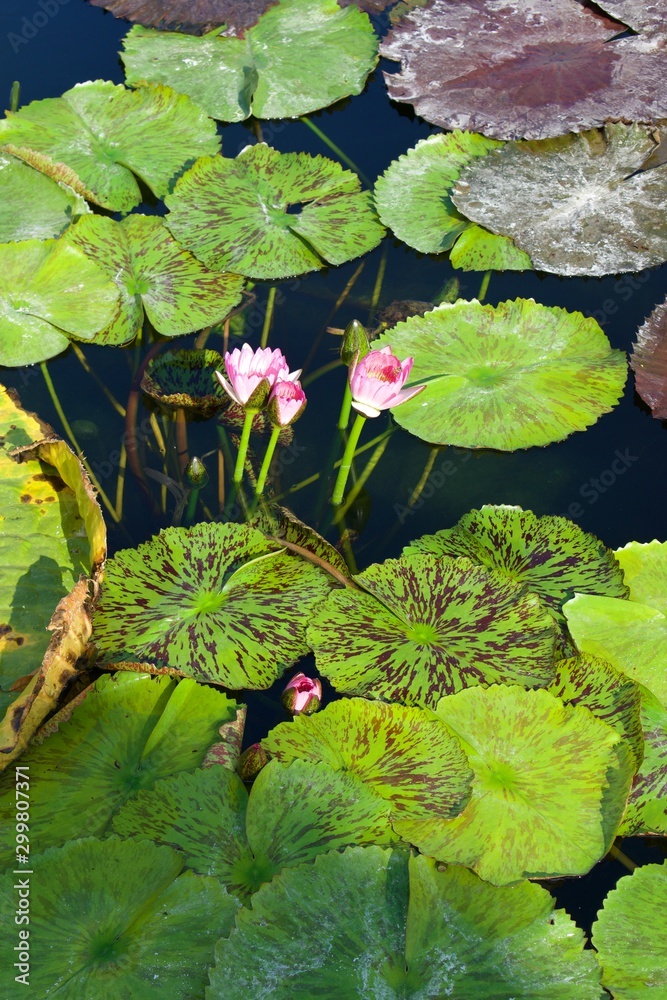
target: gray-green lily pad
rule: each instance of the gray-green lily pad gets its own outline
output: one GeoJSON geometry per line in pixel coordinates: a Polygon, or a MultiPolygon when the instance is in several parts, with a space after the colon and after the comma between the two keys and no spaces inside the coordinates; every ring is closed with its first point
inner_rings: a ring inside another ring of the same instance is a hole
{"type": "Polygon", "coordinates": [[[623,571],[625,581],[629,588],[630,600],[653,607],[667,615],[667,542],[653,541],[645,543],[632,541],[615,551],[615,555],[623,571]]]}
{"type": "MultiPolygon", "coordinates": [[[[24,997],[27,984],[34,996],[79,1000],[96,997],[106,1000],[145,1000],[159,990],[166,1000],[198,1000],[202,997],[216,940],[229,932],[240,903],[215,879],[182,872],[183,858],[169,847],[157,846],[145,840],[120,840],[114,836],[103,841],[87,837],[47,851],[32,859],[26,880],[30,887],[29,926],[26,942],[28,977],[20,981],[13,976],[18,955],[13,946],[20,943],[19,930],[3,936],[4,967],[12,972],[5,977],[6,1000],[24,997]]],[[[13,926],[17,903],[16,876],[6,872],[0,897],[0,909],[5,927],[13,926]]]]}
{"type": "Polygon", "coordinates": [[[252,114],[255,118],[293,118],[317,110],[363,90],[367,77],[377,63],[377,40],[368,17],[354,6],[343,9],[333,0],[310,0],[305,8],[302,0],[280,0],[240,37],[211,33],[204,37],[134,27],[125,38],[123,60],[129,85],[144,81],[166,84],[187,95],[213,118],[230,122],[243,120],[252,114]]]}
{"type": "Polygon", "coordinates": [[[667,909],[667,863],[662,865],[648,864],[636,869],[632,874],[622,878],[608,895],[592,929],[592,938],[602,970],[602,983],[616,1000],[664,1000],[667,995],[667,928],[660,916],[667,909]]]}
{"type": "Polygon", "coordinates": [[[187,97],[165,86],[143,85],[132,91],[107,81],[98,81],[77,84],[60,97],[35,101],[0,121],[0,148],[12,153],[56,180],[64,182],[86,198],[112,211],[128,212],[143,201],[137,178],[141,180],[159,197],[164,197],[181,171],[199,157],[216,153],[220,147],[215,123],[187,97]]]}
{"type": "Polygon", "coordinates": [[[335,590],[312,615],[308,635],[320,672],[343,693],[433,707],[443,695],[474,684],[521,683],[530,686],[545,686],[554,678],[553,657],[556,630],[553,620],[535,595],[525,593],[525,587],[464,558],[452,559],[424,554],[387,560],[354,577],[363,590],[335,590]]]}
{"type": "Polygon", "coordinates": [[[60,236],[79,216],[91,212],[85,200],[65,184],[60,184],[29,166],[19,159],[6,153],[0,153],[0,243],[33,239],[48,239],[60,236]]]}
{"type": "Polygon", "coordinates": [[[452,867],[442,872],[432,860],[374,846],[321,855],[314,864],[284,871],[252,897],[252,909],[241,910],[229,938],[219,942],[206,1000],[313,1000],[353,1000],[452,997],[473,1000],[600,1000],[599,970],[592,952],[584,950],[584,935],[563,910],[554,911],[554,900],[544,888],[526,883],[508,890],[490,886],[465,869],[452,867]]]}
{"type": "Polygon", "coordinates": [[[164,200],[171,211],[166,221],[177,240],[211,268],[230,271],[258,279],[276,279],[320,269],[328,264],[337,265],[366,253],[380,243],[385,231],[375,215],[370,192],[361,192],[359,178],[330,159],[301,153],[280,153],[262,142],[243,149],[236,159],[217,157],[202,158],[180,178],[173,193],[164,200]]]}
{"type": "Polygon", "coordinates": [[[601,275],[641,270],[667,261],[667,227],[662,209],[667,198],[667,164],[642,169],[660,142],[647,126],[618,124],[606,125],[604,131],[595,130],[546,140],[511,143],[464,168],[452,194],[452,202],[466,217],[499,234],[508,236],[529,256],[535,268],[564,275],[601,275]]]}
{"type": "Polygon", "coordinates": [[[389,824],[389,804],[361,785],[356,777],[322,764],[296,760],[288,768],[272,760],[257,775],[249,795],[239,776],[218,767],[181,774],[160,782],[125,805],[114,821],[114,830],[122,835],[144,835],[157,842],[168,844],[184,853],[187,866],[200,874],[214,875],[233,893],[245,899],[282,869],[311,861],[321,853],[355,844],[389,844],[396,841],[389,824]]]}
{"type": "Polygon", "coordinates": [[[444,304],[420,317],[416,315],[380,337],[373,346],[390,346],[399,357],[414,356],[411,384],[426,383],[428,388],[392,411],[398,424],[427,442],[470,448],[490,448],[508,451],[560,441],[576,430],[583,430],[616,405],[628,376],[625,353],[612,349],[607,338],[594,319],[522,298],[493,306],[461,300],[444,304]]]}
{"type": "Polygon", "coordinates": [[[528,590],[537,594],[562,628],[567,625],[561,606],[577,592],[599,594],[624,599],[628,593],[621,568],[614,554],[594,535],[587,533],[566,518],[550,515],[539,517],[518,507],[502,505],[486,505],[463,515],[454,527],[421,537],[404,548],[405,555],[423,552],[452,557],[464,556],[517,582],[525,584],[528,590]]]}
{"type": "Polygon", "coordinates": [[[514,247],[510,239],[497,236],[473,224],[459,213],[451,201],[449,195],[464,166],[503,144],[474,133],[455,131],[450,133],[433,135],[423,140],[391,164],[375,184],[375,201],[381,221],[407,244],[424,253],[439,253],[453,248],[452,261],[457,266],[472,269],[531,269],[530,259],[514,247]],[[465,244],[459,248],[459,238],[469,230],[473,230],[465,244]]]}
{"type": "Polygon", "coordinates": [[[650,834],[667,837],[667,712],[653,694],[645,688],[641,688],[641,721],[644,743],[644,755],[642,764],[634,779],[623,820],[619,832],[620,837],[650,834]]]}
{"type": "Polygon", "coordinates": [[[141,332],[145,313],[156,332],[169,337],[186,334],[221,321],[240,300],[244,282],[241,276],[210,270],[176,242],[160,217],[132,214],[119,222],[100,216],[91,216],[82,220],[68,231],[65,241],[78,247],[114,281],[119,291],[121,307],[113,322],[93,339],[96,344],[117,345],[129,343],[141,332]]]}
{"type": "Polygon", "coordinates": [[[313,608],[327,596],[332,580],[323,570],[267,541],[259,530],[243,525],[202,523],[190,529],[170,528],[136,549],[123,550],[107,563],[100,604],[93,617],[93,639],[107,662],[113,659],[140,659],[158,668],[171,667],[197,679],[214,682],[233,689],[270,687],[286,668],[309,650],[305,639],[306,625],[313,608]]]}
{"type": "MultiPolygon", "coordinates": [[[[114,813],[141,789],[150,788],[157,779],[198,767],[218,735],[218,727],[234,718],[236,705],[222,693],[187,680],[178,683],[166,677],[154,678],[144,673],[121,673],[101,676],[66,720],[40,744],[33,742],[20,761],[30,770],[30,842],[42,849],[60,844],[84,831],[100,836],[109,830],[114,813]]],[[[15,849],[14,830],[9,821],[15,810],[14,772],[0,777],[0,803],[2,860],[8,865],[15,849]]]]}
{"type": "Polygon", "coordinates": [[[110,323],[117,312],[119,304],[117,288],[104,272],[80,250],[59,240],[28,240],[18,243],[0,244],[0,365],[17,367],[47,360],[69,347],[69,338],[89,341],[110,323]]]}
{"type": "Polygon", "coordinates": [[[140,386],[144,392],[164,405],[188,409],[203,417],[209,417],[225,407],[229,398],[215,376],[216,370],[224,371],[224,360],[218,352],[213,350],[181,349],[168,351],[152,359],[146,367],[140,386]]]}
{"type": "Polygon", "coordinates": [[[413,823],[413,843],[423,852],[439,860],[471,867],[482,878],[497,885],[509,884],[525,878],[585,874],[606,854],[621,820],[634,769],[631,754],[617,755],[615,749],[623,737],[583,706],[567,705],[547,691],[527,691],[517,686],[495,686],[489,688],[475,687],[441,699],[435,712],[462,741],[475,774],[471,801],[459,816],[436,825],[413,823]],[[614,788],[614,802],[605,795],[610,785],[614,788]]]}

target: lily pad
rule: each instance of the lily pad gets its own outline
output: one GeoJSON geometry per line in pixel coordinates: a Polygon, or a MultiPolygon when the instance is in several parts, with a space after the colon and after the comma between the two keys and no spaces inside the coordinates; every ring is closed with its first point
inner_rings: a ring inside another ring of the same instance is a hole
{"type": "Polygon", "coordinates": [[[173,32],[153,31],[140,27],[133,28],[125,39],[123,57],[128,83],[133,85],[142,81],[165,84],[188,96],[213,118],[229,122],[240,121],[251,115],[258,118],[284,118],[300,116],[327,106],[350,95],[361,93],[369,74],[377,63],[377,40],[367,16],[353,6],[342,9],[335,0],[310,0],[305,8],[302,0],[281,0],[262,15],[257,24],[245,32],[243,38],[209,34],[203,38],[173,32]]]}
{"type": "Polygon", "coordinates": [[[613,553],[594,535],[587,533],[566,518],[555,516],[538,516],[519,507],[485,505],[463,515],[454,527],[421,537],[408,545],[403,552],[407,555],[423,552],[452,557],[464,556],[525,586],[540,597],[561,628],[567,627],[561,606],[576,592],[599,594],[624,599],[628,593],[621,569],[613,553]]]}
{"type": "Polygon", "coordinates": [[[638,868],[630,875],[622,878],[608,895],[592,929],[592,938],[602,970],[602,982],[616,1000],[636,1000],[640,997],[651,997],[661,1000],[667,995],[667,932],[664,921],[657,918],[667,908],[667,864],[649,864],[638,868]]]}
{"type": "Polygon", "coordinates": [[[0,243],[33,239],[47,239],[59,236],[80,216],[91,211],[83,198],[65,184],[60,184],[30,167],[21,160],[6,153],[0,153],[0,243]]]}
{"type": "Polygon", "coordinates": [[[318,997],[324,1000],[361,1000],[450,996],[478,1000],[600,1000],[599,970],[592,952],[584,950],[584,935],[563,910],[554,911],[554,899],[540,886],[524,884],[511,889],[494,888],[464,869],[452,867],[442,872],[431,859],[375,847],[365,847],[319,856],[314,864],[284,871],[252,897],[252,908],[240,911],[231,935],[218,943],[207,1000],[287,1000],[318,997]]]}
{"type": "Polygon", "coordinates": [[[667,18],[667,3],[663,0],[604,0],[599,5],[604,12],[624,23],[638,33],[646,31],[656,30],[664,35],[667,18]]]}
{"type": "Polygon", "coordinates": [[[548,691],[528,691],[515,686],[475,687],[441,699],[435,712],[462,741],[475,774],[471,801],[459,817],[437,824],[413,824],[413,843],[423,852],[439,860],[471,867],[482,878],[499,886],[527,878],[585,874],[605,855],[621,820],[634,769],[630,753],[618,758],[614,746],[621,743],[621,735],[582,706],[566,705],[548,691]],[[610,781],[609,772],[620,771],[620,782],[613,802],[602,803],[610,781]],[[607,810],[613,814],[612,822],[604,815],[607,810]]]}
{"type": "Polygon", "coordinates": [[[600,275],[641,270],[667,261],[667,228],[662,210],[667,196],[667,163],[643,169],[659,144],[653,130],[644,126],[619,124],[606,125],[603,131],[594,130],[538,142],[509,143],[464,169],[452,193],[452,201],[465,216],[497,233],[508,236],[529,256],[535,268],[564,275],[600,275]]]}
{"type": "Polygon", "coordinates": [[[398,356],[414,356],[411,383],[428,383],[425,390],[393,411],[399,425],[430,443],[470,448],[492,448],[507,451],[560,441],[575,430],[583,430],[614,407],[622,393],[627,375],[625,353],[612,349],[596,320],[555,307],[542,306],[531,299],[519,299],[494,306],[460,300],[442,305],[421,317],[414,316],[373,342],[379,347],[390,344],[398,356]]]}
{"type": "MultiPolygon", "coordinates": [[[[174,850],[134,839],[122,841],[115,837],[102,841],[89,837],[50,850],[33,859],[27,881],[31,885],[28,950],[31,956],[38,950],[42,960],[28,962],[29,978],[22,981],[8,975],[5,980],[5,997],[10,1000],[24,996],[27,982],[31,992],[43,997],[58,995],[63,1000],[80,1000],[84,997],[103,997],[107,1000],[147,997],[158,988],[167,999],[198,1000],[202,996],[216,939],[229,932],[240,903],[214,879],[181,872],[183,858],[174,850]]],[[[13,925],[17,902],[16,877],[10,872],[6,874],[0,900],[4,926],[13,925]]],[[[12,935],[4,935],[4,967],[13,970],[18,957],[12,946],[19,941],[19,929],[12,935]]]]}
{"type": "Polygon", "coordinates": [[[132,91],[104,80],[79,84],[59,97],[33,102],[0,121],[0,146],[56,180],[65,182],[90,201],[116,212],[128,212],[143,201],[137,177],[159,197],[164,197],[181,171],[200,156],[218,152],[220,145],[215,123],[187,97],[165,86],[143,85],[132,91]]]}
{"type": "Polygon", "coordinates": [[[170,212],[166,222],[177,240],[208,266],[219,270],[229,270],[258,279],[276,279],[319,269],[328,263],[337,265],[364,254],[379,244],[385,232],[375,214],[370,193],[361,191],[358,177],[331,160],[302,153],[280,153],[262,142],[243,150],[235,160],[222,157],[203,158],[179,180],[173,193],[165,199],[170,212]]]}
{"type": "Polygon", "coordinates": [[[269,508],[260,509],[252,520],[252,526],[260,529],[269,540],[275,540],[285,545],[288,551],[299,551],[305,558],[309,558],[326,569],[346,586],[351,577],[345,560],[337,549],[313,528],[301,521],[287,508],[273,505],[269,508]]]}
{"type": "Polygon", "coordinates": [[[65,240],[83,251],[89,259],[93,260],[118,287],[121,309],[111,324],[93,338],[95,343],[118,345],[129,343],[141,332],[145,311],[154,329],[164,336],[176,336],[194,331],[221,321],[240,300],[244,282],[241,276],[210,271],[175,241],[161,218],[133,214],[119,222],[98,215],[83,219],[67,233],[65,240]]]}
{"type": "Polygon", "coordinates": [[[667,419],[667,300],[655,308],[649,317],[639,329],[637,335],[637,343],[633,345],[630,357],[630,364],[634,372],[637,393],[651,409],[653,416],[659,419],[667,419]]]}
{"type": "Polygon", "coordinates": [[[69,338],[89,341],[112,320],[118,309],[118,290],[104,272],[80,250],[60,240],[27,240],[19,243],[0,244],[0,365],[17,367],[46,360],[64,351],[69,345],[69,338]]]}
{"type": "Polygon", "coordinates": [[[216,350],[169,350],[149,362],[142,378],[141,387],[144,392],[164,405],[188,409],[206,418],[226,407],[229,398],[215,376],[215,370],[224,370],[224,360],[216,350]]]}
{"type": "Polygon", "coordinates": [[[392,826],[401,837],[411,841],[412,820],[427,822],[458,815],[469,799],[472,775],[464,751],[441,722],[423,709],[356,698],[333,702],[323,711],[310,716],[296,716],[292,722],[277,725],[262,743],[271,755],[286,765],[298,759],[324,763],[353,777],[365,792],[369,790],[390,807],[392,826]]]}
{"type": "Polygon", "coordinates": [[[497,3],[492,0],[438,0],[407,14],[381,44],[380,55],[401,62],[401,73],[384,74],[391,99],[411,103],[423,118],[446,129],[465,128],[501,139],[542,139],[601,125],[609,119],[657,123],[667,115],[667,99],[663,84],[667,58],[659,37],[614,37],[625,31],[625,26],[574,0],[532,0],[528,3],[497,3]]]}
{"type": "Polygon", "coordinates": [[[279,0],[165,0],[100,0],[89,0],[93,6],[102,7],[118,18],[124,18],[141,24],[171,31],[179,30],[196,34],[205,33],[223,24],[236,33],[240,33],[257,22],[260,16],[270,7],[276,4],[279,0]]]}
{"type": "Polygon", "coordinates": [[[553,680],[554,622],[535,595],[527,594],[524,587],[465,559],[437,558],[431,555],[416,555],[374,565],[353,578],[364,590],[335,590],[312,615],[308,635],[319,671],[344,693],[433,707],[441,696],[474,684],[513,683],[542,686],[553,680]]]}
{"type": "Polygon", "coordinates": [[[119,552],[107,565],[101,600],[94,617],[94,640],[106,660],[138,658],[160,667],[170,666],[189,676],[235,688],[269,688],[286,668],[309,650],[305,640],[306,623],[314,606],[324,599],[330,588],[330,579],[322,570],[268,542],[258,530],[244,525],[202,523],[191,529],[168,528],[146,544],[119,552]]]}
{"type": "MultiPolygon", "coordinates": [[[[112,818],[122,805],[142,788],[150,788],[157,779],[198,767],[217,736],[220,725],[234,718],[236,705],[220,692],[188,680],[178,683],[165,677],[154,678],[145,673],[122,673],[101,676],[71,713],[39,746],[34,740],[22,758],[22,764],[30,769],[30,840],[42,849],[61,844],[84,830],[94,836],[109,832],[112,818]]],[[[6,772],[0,778],[0,815],[3,821],[0,842],[3,860],[7,866],[16,847],[10,818],[15,812],[14,775],[6,772]]]]}
{"type": "Polygon", "coordinates": [[[667,711],[660,704],[657,698],[645,688],[641,688],[641,722],[644,740],[644,756],[642,764],[634,779],[623,820],[619,832],[619,836],[632,836],[648,834],[667,836],[667,711]]]}
{"type": "Polygon", "coordinates": [[[239,776],[216,767],[167,778],[125,805],[114,821],[114,829],[122,835],[140,834],[183,851],[187,866],[201,874],[214,875],[232,892],[245,900],[280,870],[314,860],[316,855],[353,844],[389,843],[396,840],[389,825],[389,804],[361,785],[354,775],[336,771],[327,765],[297,760],[287,768],[272,760],[258,773],[249,796],[239,776]]]}
{"type": "Polygon", "coordinates": [[[614,553],[623,571],[625,581],[629,588],[629,600],[652,606],[667,615],[667,542],[652,541],[645,543],[631,541],[614,553]]]}
{"type": "Polygon", "coordinates": [[[464,266],[474,261],[474,269],[504,268],[521,269],[531,268],[530,259],[515,248],[510,240],[495,235],[472,224],[456,210],[449,195],[462,169],[475,159],[498,147],[502,144],[473,133],[456,131],[448,134],[437,134],[420,141],[416,146],[391,164],[375,184],[375,201],[381,221],[407,244],[424,253],[440,253],[455,247],[457,254],[457,266],[464,266]],[[466,244],[459,248],[459,236],[473,229],[466,244]]]}

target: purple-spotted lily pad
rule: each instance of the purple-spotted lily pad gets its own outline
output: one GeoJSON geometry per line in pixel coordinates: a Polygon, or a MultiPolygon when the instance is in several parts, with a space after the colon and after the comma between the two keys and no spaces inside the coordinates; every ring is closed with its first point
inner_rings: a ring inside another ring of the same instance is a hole
{"type": "Polygon", "coordinates": [[[319,998],[329,1000],[412,997],[447,997],[479,1000],[600,1000],[599,970],[593,952],[584,950],[584,935],[563,910],[554,911],[554,900],[544,888],[526,883],[508,890],[490,886],[465,869],[452,867],[444,871],[431,859],[373,846],[322,855],[312,864],[284,871],[252,897],[252,907],[239,911],[234,932],[218,943],[207,1000],[287,1000],[319,998]]]}
{"type": "Polygon", "coordinates": [[[183,168],[203,155],[216,153],[220,149],[215,123],[187,97],[165,86],[143,85],[132,91],[107,81],[98,80],[77,85],[59,97],[35,101],[0,121],[0,148],[12,153],[56,180],[65,182],[85,198],[113,211],[128,212],[143,200],[137,179],[141,179],[159,198],[166,194],[183,168]]]}
{"type": "Polygon", "coordinates": [[[84,199],[65,184],[60,184],[29,166],[19,159],[6,153],[0,153],[0,243],[33,239],[49,239],[61,235],[76,219],[91,211],[84,199]]]}
{"type": "Polygon", "coordinates": [[[501,682],[543,686],[553,680],[554,622],[535,595],[526,593],[524,586],[463,558],[452,559],[423,554],[375,564],[354,578],[363,590],[335,590],[312,616],[308,634],[319,671],[344,693],[434,707],[442,695],[471,685],[501,682]]]}
{"type": "Polygon", "coordinates": [[[145,393],[166,406],[184,408],[208,418],[225,407],[229,398],[215,376],[216,370],[225,370],[222,356],[215,350],[180,349],[166,352],[150,361],[142,378],[141,387],[145,393]]]}
{"type": "Polygon", "coordinates": [[[621,735],[582,706],[567,705],[547,691],[497,685],[489,688],[475,687],[441,699],[435,712],[463,742],[475,775],[471,801],[459,817],[437,824],[413,824],[413,843],[423,852],[439,860],[471,867],[484,879],[500,886],[531,877],[584,874],[606,854],[620,822],[634,771],[632,758],[623,748],[621,735]]]}
{"type": "Polygon", "coordinates": [[[634,372],[637,392],[644,401],[650,406],[653,416],[661,420],[667,418],[667,300],[655,308],[649,317],[639,329],[637,335],[637,342],[633,347],[630,357],[630,364],[634,372]]]}
{"type": "Polygon", "coordinates": [[[280,153],[262,142],[243,150],[235,160],[222,157],[202,158],[180,178],[173,193],[165,199],[170,212],[166,222],[178,241],[211,268],[231,271],[259,279],[276,279],[319,269],[329,264],[337,265],[364,254],[379,244],[385,232],[373,209],[370,192],[361,192],[358,176],[331,160],[302,153],[280,153]]]}
{"type": "Polygon", "coordinates": [[[622,393],[628,372],[624,352],[612,349],[607,338],[594,319],[522,298],[494,306],[461,300],[444,304],[421,316],[412,317],[381,336],[374,344],[380,347],[390,344],[398,357],[414,356],[411,383],[426,383],[428,388],[393,411],[396,421],[407,430],[430,443],[508,451],[560,441],[576,430],[583,430],[614,407],[622,393]]]}
{"type": "Polygon", "coordinates": [[[667,615],[667,542],[653,541],[645,543],[631,541],[614,553],[623,571],[625,581],[629,588],[629,600],[651,606],[667,615]]]}
{"type": "Polygon", "coordinates": [[[667,712],[654,695],[642,686],[641,691],[641,721],[644,743],[644,756],[640,769],[634,778],[625,813],[619,832],[620,836],[630,836],[652,834],[667,837],[667,712]]]}
{"type": "Polygon", "coordinates": [[[190,529],[170,528],[136,549],[123,550],[107,563],[101,599],[93,619],[93,638],[105,660],[138,658],[159,668],[171,667],[197,679],[217,683],[233,689],[270,687],[286,668],[309,650],[305,640],[306,624],[314,607],[327,596],[332,580],[322,569],[266,540],[259,530],[244,525],[203,523],[190,529]]]}

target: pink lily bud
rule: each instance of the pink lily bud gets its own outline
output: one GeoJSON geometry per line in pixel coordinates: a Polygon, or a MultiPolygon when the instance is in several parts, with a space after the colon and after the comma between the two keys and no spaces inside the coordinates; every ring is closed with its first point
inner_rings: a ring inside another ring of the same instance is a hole
{"type": "Polygon", "coordinates": [[[300,370],[290,373],[285,357],[279,349],[259,348],[254,351],[249,344],[244,344],[241,349],[237,348],[225,354],[225,367],[229,382],[219,371],[215,373],[219,382],[234,402],[248,409],[260,409],[264,407],[272,387],[279,381],[296,381],[300,374],[300,370]]]}
{"type": "Polygon", "coordinates": [[[376,417],[384,410],[392,408],[412,398],[424,389],[425,385],[416,386],[410,389],[403,389],[415,361],[411,357],[401,362],[393,354],[390,346],[386,346],[381,349],[371,351],[351,366],[349,380],[352,397],[352,406],[366,417],[376,417]]]}
{"type": "Polygon", "coordinates": [[[306,405],[306,395],[299,381],[279,381],[272,388],[267,405],[269,419],[274,426],[285,427],[293,423],[301,416],[306,405]]]}
{"type": "Polygon", "coordinates": [[[322,696],[322,686],[319,680],[309,678],[301,672],[293,677],[284,690],[281,697],[282,703],[291,714],[312,714],[319,709],[322,696]]]}

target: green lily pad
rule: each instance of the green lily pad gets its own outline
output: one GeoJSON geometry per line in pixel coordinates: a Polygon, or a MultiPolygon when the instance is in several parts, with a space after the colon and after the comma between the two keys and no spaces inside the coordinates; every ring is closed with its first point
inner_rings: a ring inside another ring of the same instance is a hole
{"type": "Polygon", "coordinates": [[[501,146],[499,142],[474,133],[455,131],[450,133],[433,135],[423,140],[391,164],[375,184],[375,201],[381,221],[407,244],[424,253],[439,253],[455,247],[457,258],[455,265],[469,269],[531,269],[531,262],[527,255],[517,250],[509,239],[497,236],[474,225],[457,211],[449,196],[462,168],[474,160],[501,146]],[[476,230],[464,245],[459,249],[459,237],[470,229],[476,230]]]}
{"type": "Polygon", "coordinates": [[[91,211],[83,198],[65,184],[60,184],[33,169],[19,159],[6,153],[0,153],[0,243],[33,239],[49,239],[60,235],[80,216],[91,211]]]}
{"type": "Polygon", "coordinates": [[[577,592],[599,594],[617,598],[627,597],[628,589],[624,582],[623,573],[613,553],[595,536],[586,532],[564,517],[536,515],[519,507],[486,505],[463,515],[454,527],[421,537],[404,548],[405,555],[423,552],[452,557],[466,556],[475,562],[500,573],[513,581],[525,584],[528,590],[537,594],[562,628],[567,625],[561,606],[577,592]]]}
{"type": "Polygon", "coordinates": [[[188,409],[203,417],[209,417],[225,407],[229,398],[215,376],[215,370],[224,371],[224,359],[218,352],[211,350],[169,350],[148,362],[140,385],[144,392],[164,405],[188,409]]]}
{"type": "Polygon", "coordinates": [[[629,600],[648,605],[667,615],[667,543],[654,540],[648,543],[630,542],[615,551],[615,555],[622,568],[625,581],[629,588],[629,600]]]}
{"type": "Polygon", "coordinates": [[[475,774],[471,801],[459,817],[437,824],[413,824],[413,842],[419,850],[439,860],[471,867],[482,878],[497,885],[509,884],[525,878],[585,874],[606,854],[621,819],[634,769],[630,753],[618,757],[614,746],[621,743],[621,735],[582,706],[565,705],[548,691],[527,691],[516,686],[475,687],[441,699],[435,711],[462,741],[475,774]],[[614,802],[605,794],[610,784],[615,790],[614,802]]]}
{"type": "Polygon", "coordinates": [[[121,306],[120,311],[109,326],[93,338],[95,343],[118,345],[129,343],[141,332],[145,312],[156,331],[166,336],[186,334],[221,321],[240,300],[244,282],[241,276],[210,271],[175,241],[161,218],[133,214],[119,222],[100,216],[93,216],[83,219],[66,234],[65,241],[78,247],[114,281],[119,290],[121,306]]]}
{"type": "Polygon", "coordinates": [[[330,588],[330,579],[322,570],[268,542],[258,530],[244,525],[202,523],[189,530],[171,527],[137,548],[120,551],[107,565],[101,599],[93,619],[93,638],[106,660],[138,658],[157,667],[172,667],[189,676],[234,688],[268,688],[286,668],[309,650],[305,640],[306,623],[314,606],[323,600],[330,588]]]}
{"type": "Polygon", "coordinates": [[[649,864],[638,868],[630,875],[622,878],[608,895],[592,929],[592,938],[602,970],[602,982],[616,1000],[635,1000],[646,997],[662,1000],[667,996],[667,930],[660,916],[667,907],[667,864],[649,864]]]}
{"type": "Polygon", "coordinates": [[[318,997],[324,1000],[368,1000],[451,996],[474,1000],[600,1000],[599,970],[592,952],[584,950],[584,935],[563,910],[554,911],[554,900],[547,891],[530,883],[504,890],[485,884],[469,871],[453,867],[441,872],[432,860],[374,846],[319,856],[314,864],[284,871],[252,897],[252,909],[241,910],[229,939],[219,941],[206,1000],[287,1000],[318,997]]]}
{"type": "Polygon", "coordinates": [[[625,601],[611,598],[578,594],[563,606],[569,629],[580,651],[605,659],[628,677],[644,685],[656,695],[663,705],[667,708],[667,616],[657,609],[631,600],[625,601]]]}
{"type": "Polygon", "coordinates": [[[603,132],[596,130],[549,139],[508,144],[464,169],[451,195],[454,205],[468,218],[497,233],[511,237],[517,246],[528,254],[535,268],[564,275],[601,275],[641,270],[667,261],[667,231],[662,210],[667,196],[667,164],[641,169],[659,144],[652,130],[643,125],[607,124],[603,132]]]}
{"type": "Polygon", "coordinates": [[[641,688],[641,720],[644,742],[644,755],[642,764],[634,779],[623,820],[619,832],[619,836],[631,836],[649,834],[667,836],[667,712],[655,696],[645,688],[641,688]]]}
{"type": "MultiPolygon", "coordinates": [[[[32,860],[27,880],[30,887],[28,980],[17,981],[12,974],[5,977],[6,1000],[25,996],[27,982],[33,995],[74,1000],[97,997],[107,1000],[143,1000],[159,989],[165,998],[197,1000],[202,996],[216,939],[230,931],[239,903],[214,879],[181,872],[183,859],[176,851],[144,841],[113,838],[101,841],[88,837],[45,852],[32,860]]],[[[0,895],[4,926],[13,925],[17,902],[16,877],[7,872],[0,895]]],[[[19,926],[12,935],[4,935],[4,968],[14,970],[18,955],[13,946],[19,943],[19,926]]]]}
{"type": "Polygon", "coordinates": [[[395,839],[389,825],[389,805],[360,784],[354,775],[336,771],[326,765],[296,760],[289,768],[270,760],[254,781],[250,796],[238,775],[218,767],[181,774],[158,783],[125,805],[114,821],[114,830],[122,835],[144,835],[157,842],[166,843],[183,852],[188,867],[201,874],[214,875],[233,893],[245,899],[282,869],[313,860],[320,853],[354,844],[389,843],[395,839]]]}
{"type": "Polygon", "coordinates": [[[434,707],[442,695],[472,685],[500,682],[542,686],[553,680],[554,623],[535,595],[525,593],[525,587],[464,559],[437,558],[431,555],[418,555],[376,564],[354,578],[364,590],[334,590],[312,616],[308,634],[319,671],[344,693],[434,707]]]}
{"type": "Polygon", "coordinates": [[[398,424],[428,442],[471,448],[492,448],[507,451],[560,441],[576,430],[583,430],[614,407],[622,393],[627,374],[625,353],[613,349],[595,319],[519,298],[494,307],[461,300],[441,305],[423,316],[409,318],[373,343],[380,347],[390,344],[397,356],[414,356],[411,383],[428,383],[425,390],[393,411],[398,424]]]}
{"type": "Polygon", "coordinates": [[[0,244],[0,365],[17,367],[46,360],[64,351],[69,345],[69,338],[89,341],[112,320],[118,309],[118,290],[103,271],[80,250],[59,240],[27,240],[19,243],[0,244]]]}
{"type": "Polygon", "coordinates": [[[112,211],[129,212],[143,200],[137,179],[141,179],[158,197],[165,197],[181,170],[202,155],[213,155],[221,148],[215,123],[186,96],[164,86],[143,85],[134,90],[100,80],[79,84],[59,97],[33,102],[0,121],[0,146],[56,180],[63,181],[84,197],[112,211]]]}
{"type": "Polygon", "coordinates": [[[144,81],[166,84],[187,95],[214,118],[230,122],[243,120],[251,114],[258,118],[284,118],[297,117],[327,106],[347,96],[361,93],[367,77],[377,63],[377,40],[368,17],[355,7],[342,8],[333,0],[310,0],[306,8],[301,0],[280,0],[240,37],[209,34],[204,37],[134,27],[125,38],[123,60],[129,85],[144,81]]]}
{"type": "MultiPolygon", "coordinates": [[[[114,813],[140,790],[153,786],[155,780],[198,767],[218,735],[218,727],[235,716],[235,704],[220,692],[188,680],[178,683],[165,677],[154,678],[144,673],[122,673],[101,676],[66,720],[38,746],[34,741],[20,761],[30,769],[30,841],[42,849],[59,844],[83,831],[100,836],[109,830],[114,813]]],[[[15,850],[14,831],[9,822],[15,808],[14,774],[5,773],[0,779],[0,815],[3,821],[0,843],[5,864],[15,850]]]]}
{"type": "Polygon", "coordinates": [[[329,264],[337,265],[366,253],[380,243],[385,231],[375,216],[370,193],[361,191],[358,177],[335,162],[320,156],[312,157],[304,153],[281,153],[262,143],[244,148],[236,159],[217,157],[202,158],[180,178],[173,193],[165,199],[170,212],[166,222],[177,240],[211,268],[230,271],[258,279],[278,279],[319,269],[329,264]]]}
{"type": "Polygon", "coordinates": [[[263,742],[266,749],[282,763],[290,763],[298,759],[323,762],[354,777],[357,782],[391,807],[391,822],[397,833],[406,840],[411,840],[411,824],[414,819],[424,822],[450,818],[460,813],[469,798],[472,773],[460,744],[432,714],[423,709],[354,698],[333,702],[326,709],[311,716],[296,716],[292,722],[277,725],[263,742]]]}

